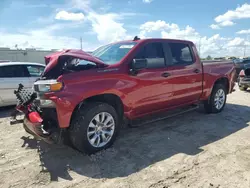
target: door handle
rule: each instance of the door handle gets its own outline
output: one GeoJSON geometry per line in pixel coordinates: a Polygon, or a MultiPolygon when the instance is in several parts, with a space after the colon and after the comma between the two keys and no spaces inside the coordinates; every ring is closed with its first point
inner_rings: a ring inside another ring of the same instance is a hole
{"type": "Polygon", "coordinates": [[[199,69],[196,69],[192,72],[197,73],[201,72],[200,71],[199,69]]]}
{"type": "Polygon", "coordinates": [[[164,77],[169,77],[171,74],[167,72],[166,72],[161,75],[164,77]]]}

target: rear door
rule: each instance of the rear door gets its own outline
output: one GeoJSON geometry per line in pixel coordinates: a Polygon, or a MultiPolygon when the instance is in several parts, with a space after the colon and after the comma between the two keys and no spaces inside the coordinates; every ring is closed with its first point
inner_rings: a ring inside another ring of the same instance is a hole
{"type": "Polygon", "coordinates": [[[24,85],[25,88],[30,87],[29,76],[29,74],[25,66],[23,65],[6,65],[4,66],[0,66],[0,92],[1,100],[7,105],[17,104],[16,103],[16,97],[14,94],[14,89],[15,91],[18,87],[19,82],[20,83],[24,85]]]}
{"type": "Polygon", "coordinates": [[[146,69],[139,71],[136,76],[131,76],[131,78],[135,80],[136,86],[133,91],[132,91],[127,95],[133,106],[134,107],[133,112],[133,116],[138,117],[136,116],[141,116],[146,114],[155,112],[160,110],[165,109],[171,106],[171,98],[173,94],[173,80],[168,71],[170,69],[166,65],[166,58],[163,50],[163,46],[161,42],[150,42],[140,49],[140,50],[134,58],[135,59],[147,59],[148,64],[146,69]]]}
{"type": "Polygon", "coordinates": [[[169,42],[165,47],[170,49],[171,56],[170,64],[168,65],[171,71],[173,79],[173,97],[172,99],[175,106],[183,105],[188,103],[192,103],[198,101],[202,92],[202,66],[198,59],[195,58],[192,48],[193,47],[186,43],[173,42],[169,42]]]}

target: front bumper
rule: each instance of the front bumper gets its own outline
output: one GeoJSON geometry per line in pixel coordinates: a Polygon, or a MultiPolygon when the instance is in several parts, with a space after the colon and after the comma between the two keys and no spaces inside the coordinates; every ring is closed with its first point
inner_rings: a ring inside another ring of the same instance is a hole
{"type": "Polygon", "coordinates": [[[26,132],[34,136],[35,137],[45,141],[46,142],[51,144],[54,143],[53,139],[52,139],[50,134],[44,134],[44,132],[42,128],[43,124],[40,122],[35,122],[37,123],[32,122],[27,118],[25,117],[23,122],[23,126],[26,132]]]}
{"type": "MultiPolygon", "coordinates": [[[[42,118],[40,114],[37,112],[30,112],[30,113],[26,115],[23,122],[23,126],[27,133],[31,134],[32,135],[37,138],[41,139],[48,143],[52,144],[53,143],[59,144],[64,142],[65,139],[62,139],[63,136],[65,136],[65,130],[63,133],[63,130],[59,128],[55,125],[55,121],[42,118]]],[[[49,110],[48,113],[51,113],[49,110]]],[[[46,114],[42,114],[45,115],[46,118],[46,114]]]]}

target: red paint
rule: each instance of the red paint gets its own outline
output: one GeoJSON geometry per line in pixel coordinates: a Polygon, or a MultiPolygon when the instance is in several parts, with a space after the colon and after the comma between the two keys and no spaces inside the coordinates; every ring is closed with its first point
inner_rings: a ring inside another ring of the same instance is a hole
{"type": "Polygon", "coordinates": [[[28,117],[31,123],[42,123],[43,120],[39,114],[40,113],[33,111],[35,112],[30,112],[28,115],[28,117]]]}
{"type": "Polygon", "coordinates": [[[91,61],[99,65],[103,66],[105,65],[102,61],[95,57],[81,50],[78,50],[70,49],[68,50],[64,50],[60,52],[57,52],[47,56],[45,56],[45,61],[47,66],[46,67],[44,71],[44,73],[48,72],[50,70],[54,67],[55,67],[58,62],[59,55],[60,56],[71,56],[76,57],[90,61],[91,61]]]}
{"type": "MultiPolygon", "coordinates": [[[[216,81],[221,78],[226,78],[229,82],[229,93],[233,91],[235,70],[233,63],[229,62],[220,62],[206,63],[202,67],[196,48],[192,42],[175,40],[159,39],[146,39],[144,40],[139,40],[137,44],[121,61],[114,65],[101,68],[61,75],[58,80],[64,83],[64,88],[61,92],[47,93],[45,96],[55,102],[58,116],[59,126],[63,128],[69,127],[72,114],[77,105],[86,99],[93,96],[104,94],[113,94],[117,96],[122,100],[124,107],[124,114],[130,119],[132,119],[149,114],[182,106],[183,105],[195,103],[208,98],[216,81]],[[194,64],[187,66],[175,66],[158,69],[146,69],[142,70],[135,76],[129,74],[129,65],[137,51],[146,43],[153,42],[179,42],[188,44],[193,50],[195,60],[194,64]],[[169,72],[172,76],[165,77],[160,76],[165,72],[169,72]],[[114,71],[103,71],[111,69],[117,69],[114,71]],[[200,73],[193,73],[197,69],[200,73]]],[[[71,55],[92,61],[104,65],[101,61],[94,57],[82,51],[67,52],[61,55],[71,55]]],[[[53,59],[46,68],[47,71],[57,64],[57,58],[53,59]]]]}
{"type": "Polygon", "coordinates": [[[52,62],[53,59],[57,59],[58,57],[59,56],[67,51],[68,50],[62,50],[64,51],[55,52],[44,57],[45,59],[45,64],[47,65],[51,62],[52,62]]]}

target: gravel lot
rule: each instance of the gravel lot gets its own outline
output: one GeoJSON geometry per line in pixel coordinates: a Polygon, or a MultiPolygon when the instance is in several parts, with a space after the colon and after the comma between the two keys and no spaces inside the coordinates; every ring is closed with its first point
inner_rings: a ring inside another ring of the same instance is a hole
{"type": "Polygon", "coordinates": [[[112,148],[92,156],[85,156],[69,147],[63,146],[49,145],[41,141],[36,141],[24,131],[21,124],[13,125],[9,125],[9,118],[10,108],[0,109],[0,188],[11,187],[83,187],[87,188],[106,187],[148,187],[152,188],[165,187],[193,187],[197,188],[220,187],[241,187],[245,188],[250,186],[250,92],[242,92],[237,89],[234,93],[229,95],[227,105],[222,113],[208,115],[200,110],[192,112],[176,117],[135,128],[127,128],[123,130],[112,148]]]}

